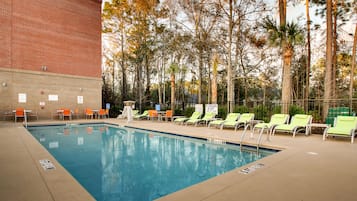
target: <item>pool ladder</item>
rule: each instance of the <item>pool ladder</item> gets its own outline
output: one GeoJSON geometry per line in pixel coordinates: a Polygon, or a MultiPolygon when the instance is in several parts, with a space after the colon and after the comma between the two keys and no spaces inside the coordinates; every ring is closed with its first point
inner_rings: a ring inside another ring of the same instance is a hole
{"type": "MultiPolygon", "coordinates": [[[[258,139],[256,145],[256,150],[259,151],[259,148],[261,144],[262,136],[262,135],[265,129],[267,131],[268,139],[269,141],[270,129],[269,131],[268,127],[265,127],[261,129],[259,133],[258,139]]],[[[242,150],[243,146],[243,141],[247,132],[249,125],[250,127],[251,132],[250,137],[254,136],[253,135],[253,129],[251,124],[247,124],[244,129],[243,133],[240,140],[240,147],[242,150]]]]}
{"type": "MultiPolygon", "coordinates": [[[[25,124],[25,128],[29,127],[28,126],[27,119],[27,115],[25,111],[24,113],[24,122],[23,123],[25,124]]],[[[15,118],[16,118],[16,117],[15,116],[15,118]]]]}

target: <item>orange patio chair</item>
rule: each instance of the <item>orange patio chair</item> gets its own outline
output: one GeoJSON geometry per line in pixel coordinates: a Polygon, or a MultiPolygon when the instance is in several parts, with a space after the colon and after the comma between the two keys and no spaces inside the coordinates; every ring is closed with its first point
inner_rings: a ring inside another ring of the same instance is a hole
{"type": "Polygon", "coordinates": [[[65,108],[64,110],[63,108],[63,119],[64,121],[65,117],[68,117],[69,120],[73,119],[72,118],[72,114],[70,109],[65,108]]]}
{"type": "Polygon", "coordinates": [[[85,112],[86,120],[89,116],[92,120],[94,115],[92,109],[88,108],[86,108],[85,112]]]}
{"type": "Polygon", "coordinates": [[[149,119],[154,120],[152,119],[158,118],[158,112],[155,110],[150,110],[148,111],[149,115],[149,119]]]}
{"type": "Polygon", "coordinates": [[[109,118],[109,109],[105,109],[107,118],[109,118]]]}
{"type": "Polygon", "coordinates": [[[17,118],[24,118],[25,117],[24,114],[25,116],[24,108],[16,108],[15,115],[15,124],[17,122],[17,118]]]}
{"type": "Polygon", "coordinates": [[[162,117],[165,118],[165,121],[168,121],[169,118],[172,122],[173,114],[172,110],[166,110],[165,116],[162,117]]]}
{"type": "Polygon", "coordinates": [[[106,118],[107,114],[106,109],[100,109],[98,113],[100,119],[101,118],[106,118]]]}

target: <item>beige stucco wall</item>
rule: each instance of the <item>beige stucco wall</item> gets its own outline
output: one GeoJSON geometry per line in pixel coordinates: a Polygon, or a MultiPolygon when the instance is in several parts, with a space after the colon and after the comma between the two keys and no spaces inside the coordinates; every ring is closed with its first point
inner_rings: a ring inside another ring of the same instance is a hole
{"type": "Polygon", "coordinates": [[[77,108],[82,114],[86,107],[97,109],[101,108],[101,86],[102,82],[100,78],[87,77],[67,75],[44,72],[29,71],[23,70],[14,70],[0,67],[0,112],[10,111],[18,107],[23,107],[26,109],[32,110],[38,113],[40,119],[46,119],[51,118],[51,114],[55,113],[57,109],[65,107],[73,110],[74,112],[77,108]],[[18,103],[18,93],[25,93],[27,98],[26,103],[18,103]],[[58,95],[58,101],[49,101],[49,95],[58,95]],[[78,96],[83,96],[83,104],[78,104],[77,99],[78,96]],[[43,102],[45,105],[41,107],[40,102],[43,102]]]}

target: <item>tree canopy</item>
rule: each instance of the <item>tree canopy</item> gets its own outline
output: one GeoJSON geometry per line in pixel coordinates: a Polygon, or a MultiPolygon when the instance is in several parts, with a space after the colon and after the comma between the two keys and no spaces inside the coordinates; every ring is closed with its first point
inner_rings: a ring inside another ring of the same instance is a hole
{"type": "MultiPolygon", "coordinates": [[[[307,21],[298,16],[294,22],[279,23],[272,17],[278,12],[283,15],[289,15],[289,10],[283,7],[299,5],[302,1],[297,1],[290,5],[286,5],[287,1],[279,1],[279,4],[270,4],[263,0],[129,0],[103,1],[103,97],[115,105],[120,105],[123,100],[135,99],[142,109],[156,103],[171,106],[182,107],[186,104],[193,103],[243,104],[247,104],[251,101],[260,102],[268,100],[273,101],[287,101],[283,97],[291,97],[290,102],[308,97],[313,99],[321,98],[325,90],[315,80],[319,79],[326,70],[320,65],[326,50],[313,51],[309,53],[305,46],[309,38],[315,50],[327,45],[326,41],[320,42],[326,33],[326,21],[324,17],[320,22],[307,21]],[[320,28],[311,30],[311,36],[304,29],[307,23],[320,28]],[[311,54],[313,68],[306,67],[308,54],[311,54]],[[289,92],[284,91],[284,86],[288,86],[289,92]],[[289,78],[284,80],[283,75],[289,78]],[[171,87],[174,80],[174,88],[171,87]]],[[[348,34],[348,25],[356,18],[355,0],[333,1],[331,5],[321,1],[311,1],[317,16],[326,17],[326,9],[329,5],[336,17],[333,22],[339,30],[347,33],[333,35],[336,42],[332,54],[337,60],[330,80],[335,88],[347,86],[351,79],[347,69],[351,69],[353,35],[348,34]]],[[[346,98],[346,92],[335,94],[337,98],[346,98]]],[[[281,15],[279,21],[285,18],[281,15]]]]}

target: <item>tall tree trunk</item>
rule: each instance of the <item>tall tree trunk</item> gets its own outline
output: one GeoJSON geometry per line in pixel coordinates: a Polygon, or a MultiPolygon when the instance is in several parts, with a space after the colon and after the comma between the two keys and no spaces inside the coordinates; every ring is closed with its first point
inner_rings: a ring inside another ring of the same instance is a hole
{"type": "MultiPolygon", "coordinates": [[[[160,67],[160,61],[161,60],[157,59],[157,65],[158,73],[157,71],[158,77],[158,95],[159,103],[161,106],[162,102],[162,96],[161,92],[162,76],[162,69],[160,67]]],[[[162,60],[161,62],[163,62],[162,60]]]]}
{"type": "Polygon", "coordinates": [[[166,104],[166,82],[165,77],[166,79],[165,70],[166,72],[165,67],[165,56],[163,56],[162,68],[163,70],[163,95],[162,93],[163,99],[163,103],[166,104]]]}
{"type": "Polygon", "coordinates": [[[216,53],[213,57],[212,73],[211,92],[212,96],[211,97],[211,103],[213,104],[217,104],[217,75],[218,61],[218,57],[216,53]]]}
{"type": "Polygon", "coordinates": [[[291,68],[291,61],[293,57],[293,51],[291,48],[285,47],[284,51],[283,52],[283,67],[284,67],[283,71],[283,75],[282,94],[282,113],[287,114],[289,113],[289,107],[291,103],[292,90],[291,75],[290,76],[291,68]]]}
{"type": "Polygon", "coordinates": [[[208,48],[206,48],[207,56],[208,73],[207,94],[207,103],[212,103],[211,100],[212,100],[211,97],[212,96],[211,89],[212,84],[211,81],[211,66],[212,68],[211,63],[211,50],[208,48]]]}
{"type": "MultiPolygon", "coordinates": [[[[236,46],[235,50],[235,54],[234,63],[232,60],[232,69],[233,67],[233,66],[237,66],[238,68],[242,68],[243,73],[245,73],[246,72],[244,66],[242,56],[243,56],[242,53],[243,52],[241,42],[241,36],[242,32],[241,25],[241,16],[238,16],[238,18],[235,23],[237,28],[236,35],[236,41],[235,46],[236,46]]],[[[232,92],[233,90],[234,103],[236,103],[241,104],[240,95],[240,90],[241,86],[245,87],[246,86],[244,81],[245,75],[243,75],[242,79],[239,80],[241,81],[235,82],[235,79],[233,79],[233,81],[232,88],[233,86],[232,92]],[[236,86],[237,84],[237,88],[236,86]]]]}
{"type": "Polygon", "coordinates": [[[324,88],[324,95],[323,112],[322,117],[323,115],[323,119],[325,119],[327,115],[329,107],[329,103],[331,98],[331,90],[332,84],[331,86],[332,80],[331,81],[332,75],[332,48],[333,32],[332,27],[333,29],[332,20],[332,0],[327,0],[326,3],[326,22],[327,28],[326,35],[327,33],[326,40],[326,67],[325,71],[324,88]]]}
{"type": "Polygon", "coordinates": [[[244,76],[246,77],[242,80],[244,84],[244,106],[248,105],[247,104],[250,100],[249,101],[248,91],[249,85],[248,87],[248,82],[247,77],[248,79],[247,75],[244,76]]]}
{"type": "Polygon", "coordinates": [[[307,57],[306,66],[305,91],[305,102],[304,107],[305,111],[308,111],[309,91],[310,83],[310,77],[311,59],[311,45],[310,26],[311,22],[309,12],[309,0],[306,0],[306,10],[307,28],[307,57]]]}
{"type": "Polygon", "coordinates": [[[336,81],[337,63],[337,22],[337,6],[338,0],[334,0],[333,3],[333,8],[332,12],[333,18],[332,22],[333,24],[333,31],[332,40],[333,44],[332,51],[332,67],[331,74],[332,72],[331,79],[332,83],[331,84],[331,97],[332,99],[336,99],[337,98],[336,91],[336,81]]]}
{"type": "Polygon", "coordinates": [[[352,53],[352,60],[350,76],[350,87],[349,91],[350,105],[351,110],[352,108],[353,91],[354,79],[354,74],[356,62],[356,54],[357,38],[357,25],[356,23],[355,28],[354,39],[352,53]]]}
{"type": "Polygon", "coordinates": [[[229,0],[229,25],[228,34],[229,38],[228,51],[228,56],[227,75],[227,105],[228,113],[233,112],[234,106],[234,88],[232,76],[232,57],[231,53],[232,47],[232,38],[233,18],[233,4],[232,0],[229,0]]]}
{"type": "Polygon", "coordinates": [[[203,89],[202,91],[203,85],[202,87],[203,79],[203,51],[200,43],[199,52],[199,72],[198,85],[199,83],[198,92],[198,103],[201,104],[202,104],[202,93],[203,89]]]}
{"type": "Polygon", "coordinates": [[[151,79],[150,78],[151,72],[150,74],[149,60],[148,55],[145,55],[145,59],[144,63],[145,62],[146,78],[146,84],[147,82],[145,92],[145,98],[146,100],[150,100],[150,98],[151,100],[150,95],[151,79]]]}
{"type": "Polygon", "coordinates": [[[172,72],[170,77],[171,87],[171,109],[174,115],[175,107],[175,76],[174,72],[172,72]]]}
{"type": "MultiPolygon", "coordinates": [[[[287,46],[285,37],[283,37],[282,40],[282,44],[283,56],[282,54],[283,63],[282,76],[283,74],[282,81],[282,91],[281,96],[282,108],[281,112],[285,114],[289,114],[289,106],[291,102],[291,85],[290,66],[287,64],[292,61],[287,61],[286,55],[288,55],[287,46]]],[[[279,12],[280,26],[282,27],[286,25],[286,0],[279,0],[279,12]]]]}
{"type": "Polygon", "coordinates": [[[128,95],[127,89],[127,85],[126,70],[125,61],[124,44],[124,28],[121,33],[121,53],[122,51],[121,59],[122,75],[122,92],[121,90],[122,96],[122,100],[124,101],[126,100],[128,95]]]}
{"type": "Polygon", "coordinates": [[[142,111],[142,68],[140,63],[137,63],[136,66],[136,78],[135,80],[137,88],[136,91],[137,97],[139,100],[139,110],[142,111]]]}
{"type": "Polygon", "coordinates": [[[113,102],[115,102],[115,71],[117,66],[118,60],[117,62],[117,58],[118,57],[114,56],[112,75],[112,97],[111,97],[113,102]]]}

